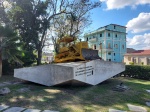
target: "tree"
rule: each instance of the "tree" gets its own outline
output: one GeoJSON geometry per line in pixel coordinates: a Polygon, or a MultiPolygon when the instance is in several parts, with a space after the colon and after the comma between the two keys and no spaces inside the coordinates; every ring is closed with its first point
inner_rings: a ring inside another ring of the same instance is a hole
{"type": "Polygon", "coordinates": [[[59,15],[53,19],[53,25],[50,30],[52,35],[52,40],[54,44],[54,47],[57,54],[58,52],[59,45],[57,43],[57,39],[61,39],[62,37],[66,35],[75,38],[73,37],[77,37],[83,33],[84,29],[90,25],[91,24],[90,15],[90,11],[95,8],[100,7],[101,3],[99,2],[91,2],[88,0],[71,0],[69,4],[69,7],[67,8],[68,12],[64,14],[59,15]]]}
{"type": "MultiPolygon", "coordinates": [[[[67,15],[68,24],[69,26],[65,29],[68,29],[67,32],[70,32],[69,35],[76,35],[80,30],[81,24],[85,23],[86,20],[85,15],[91,10],[96,7],[100,6],[100,2],[89,2],[89,0],[13,0],[13,2],[12,2],[8,0],[4,0],[7,1],[11,4],[11,8],[8,9],[10,10],[5,10],[5,12],[7,12],[6,16],[9,15],[10,21],[11,23],[15,28],[23,39],[24,42],[27,50],[36,50],[38,55],[37,58],[37,65],[41,64],[42,52],[43,47],[45,46],[45,42],[47,37],[47,33],[49,32],[49,28],[53,26],[56,22],[56,21],[62,14],[67,15]],[[80,14],[79,13],[80,11],[84,12],[80,14]]],[[[60,22],[59,20],[58,23],[60,22]]]]}
{"type": "Polygon", "coordinates": [[[13,30],[10,24],[10,21],[6,12],[5,9],[8,9],[7,5],[9,5],[5,3],[5,0],[4,0],[0,2],[0,77],[2,74],[2,60],[3,60],[7,59],[10,63],[10,61],[14,61],[21,64],[23,63],[16,57],[22,55],[22,53],[19,48],[19,47],[21,43],[19,43],[19,37],[18,37],[16,32],[14,32],[14,28],[13,30]]]}
{"type": "Polygon", "coordinates": [[[20,49],[19,50],[19,46],[22,44],[19,42],[19,37],[17,37],[17,35],[10,27],[6,26],[1,26],[0,24],[0,77],[2,74],[2,60],[8,59],[9,63],[10,61],[14,61],[18,63],[23,64],[22,61],[21,61],[16,57],[22,55],[22,53],[20,49]]]}
{"type": "Polygon", "coordinates": [[[45,45],[45,40],[46,42],[48,28],[49,28],[53,18],[57,15],[64,13],[62,10],[67,2],[65,2],[65,0],[26,0],[14,0],[13,4],[12,2],[12,7],[10,11],[8,13],[10,18],[13,23],[13,25],[18,31],[20,35],[25,43],[27,50],[32,49],[32,50],[36,50],[38,54],[37,59],[37,65],[41,64],[42,52],[42,50],[45,45]]]}
{"type": "MultiPolygon", "coordinates": [[[[13,26],[14,28],[13,23],[13,22],[11,18],[11,14],[9,14],[12,9],[12,5],[13,6],[9,0],[2,0],[0,3],[0,23],[6,26],[8,26],[12,28],[13,26]]],[[[21,51],[25,53],[24,54],[23,56],[19,56],[18,58],[23,61],[24,65],[23,63],[23,66],[28,66],[32,64],[34,61],[35,63],[36,56],[33,52],[33,47],[31,46],[28,47],[28,49],[22,40],[21,42],[22,38],[20,41],[21,44],[22,42],[21,49],[24,51],[21,51]]],[[[17,11],[21,10],[20,9],[17,5],[15,9],[17,11]]],[[[15,11],[11,12],[14,13],[15,13],[15,11]]],[[[15,30],[17,29],[12,29],[15,30]]],[[[18,35],[18,32],[17,33],[18,35]]]]}

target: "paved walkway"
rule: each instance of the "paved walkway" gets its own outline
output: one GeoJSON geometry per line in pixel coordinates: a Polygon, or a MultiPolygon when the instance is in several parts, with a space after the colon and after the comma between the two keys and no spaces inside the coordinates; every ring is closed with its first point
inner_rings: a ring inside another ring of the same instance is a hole
{"type": "Polygon", "coordinates": [[[24,82],[19,81],[21,82],[17,81],[19,82],[4,82],[0,83],[0,87],[11,85],[22,84],[24,82]]]}
{"type": "Polygon", "coordinates": [[[124,111],[115,109],[109,109],[109,112],[126,112],[128,111],[124,111]]]}
{"type": "Polygon", "coordinates": [[[6,105],[0,105],[0,111],[3,112],[60,112],[58,111],[49,110],[45,110],[41,111],[43,110],[34,109],[30,109],[19,107],[10,107],[6,105]]]}
{"type": "Polygon", "coordinates": [[[149,93],[150,93],[150,90],[145,90],[149,93]]]}
{"type": "MultiPolygon", "coordinates": [[[[144,107],[140,106],[133,105],[131,104],[127,104],[128,107],[131,112],[147,112],[147,111],[144,107]]],[[[113,108],[109,109],[109,112],[128,112],[126,111],[120,110],[112,109],[113,108]]]]}
{"type": "MultiPolygon", "coordinates": [[[[33,109],[29,109],[20,107],[10,107],[6,105],[0,105],[0,111],[3,112],[58,112],[60,111],[46,110],[33,109]]],[[[147,112],[147,110],[143,107],[130,104],[127,104],[128,107],[130,111],[137,112],[147,112]]],[[[128,112],[126,111],[114,109],[110,108],[112,109],[109,109],[109,112],[128,112]]]]}
{"type": "Polygon", "coordinates": [[[134,105],[128,104],[127,105],[130,111],[137,112],[147,112],[147,110],[143,107],[134,105]]]}

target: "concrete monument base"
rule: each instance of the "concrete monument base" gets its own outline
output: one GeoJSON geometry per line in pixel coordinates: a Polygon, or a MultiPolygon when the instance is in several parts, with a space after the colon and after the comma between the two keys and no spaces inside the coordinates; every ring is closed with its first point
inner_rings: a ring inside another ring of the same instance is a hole
{"type": "Polygon", "coordinates": [[[125,70],[125,66],[123,63],[119,63],[106,61],[101,60],[97,59],[97,60],[88,61],[76,62],[62,63],[43,65],[39,66],[31,67],[16,69],[14,71],[14,77],[29,81],[40,84],[48,86],[51,86],[66,83],[68,82],[78,84],[83,83],[85,84],[96,85],[112,77],[125,70]]]}

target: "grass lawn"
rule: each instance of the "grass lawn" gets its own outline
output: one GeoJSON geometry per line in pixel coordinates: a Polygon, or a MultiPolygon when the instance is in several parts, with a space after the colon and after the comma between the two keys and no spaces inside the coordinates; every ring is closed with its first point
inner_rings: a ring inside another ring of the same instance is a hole
{"type": "MultiPolygon", "coordinates": [[[[44,110],[57,110],[61,112],[108,112],[109,107],[110,108],[118,109],[130,112],[129,111],[127,104],[139,105],[144,107],[150,112],[150,108],[147,107],[145,103],[146,101],[150,101],[150,94],[144,90],[149,89],[150,91],[150,81],[141,80],[129,78],[117,77],[119,78],[113,78],[106,81],[98,85],[94,86],[74,87],[70,86],[64,87],[48,87],[32,83],[28,83],[6,86],[11,89],[11,93],[8,94],[4,96],[0,96],[0,104],[5,104],[11,106],[18,106],[28,108],[44,110]],[[122,92],[112,91],[112,88],[118,84],[120,84],[120,82],[122,82],[131,89],[124,92],[122,92]],[[25,87],[30,87],[31,91],[30,92],[22,93],[17,92],[16,90],[25,87]]],[[[0,83],[8,81],[13,81],[18,80],[12,77],[14,76],[2,76],[0,79],[0,83]]]]}

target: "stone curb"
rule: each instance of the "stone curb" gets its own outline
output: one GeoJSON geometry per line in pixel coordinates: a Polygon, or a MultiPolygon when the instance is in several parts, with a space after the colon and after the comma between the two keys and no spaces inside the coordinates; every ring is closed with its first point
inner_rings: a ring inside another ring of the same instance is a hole
{"type": "Polygon", "coordinates": [[[144,107],[140,106],[133,105],[131,104],[127,104],[128,107],[130,111],[137,112],[147,112],[147,111],[144,107]]]}
{"type": "Polygon", "coordinates": [[[34,109],[30,109],[19,107],[10,107],[6,105],[0,105],[0,112],[60,112],[58,111],[49,110],[45,110],[41,111],[43,110],[34,109]]]}

